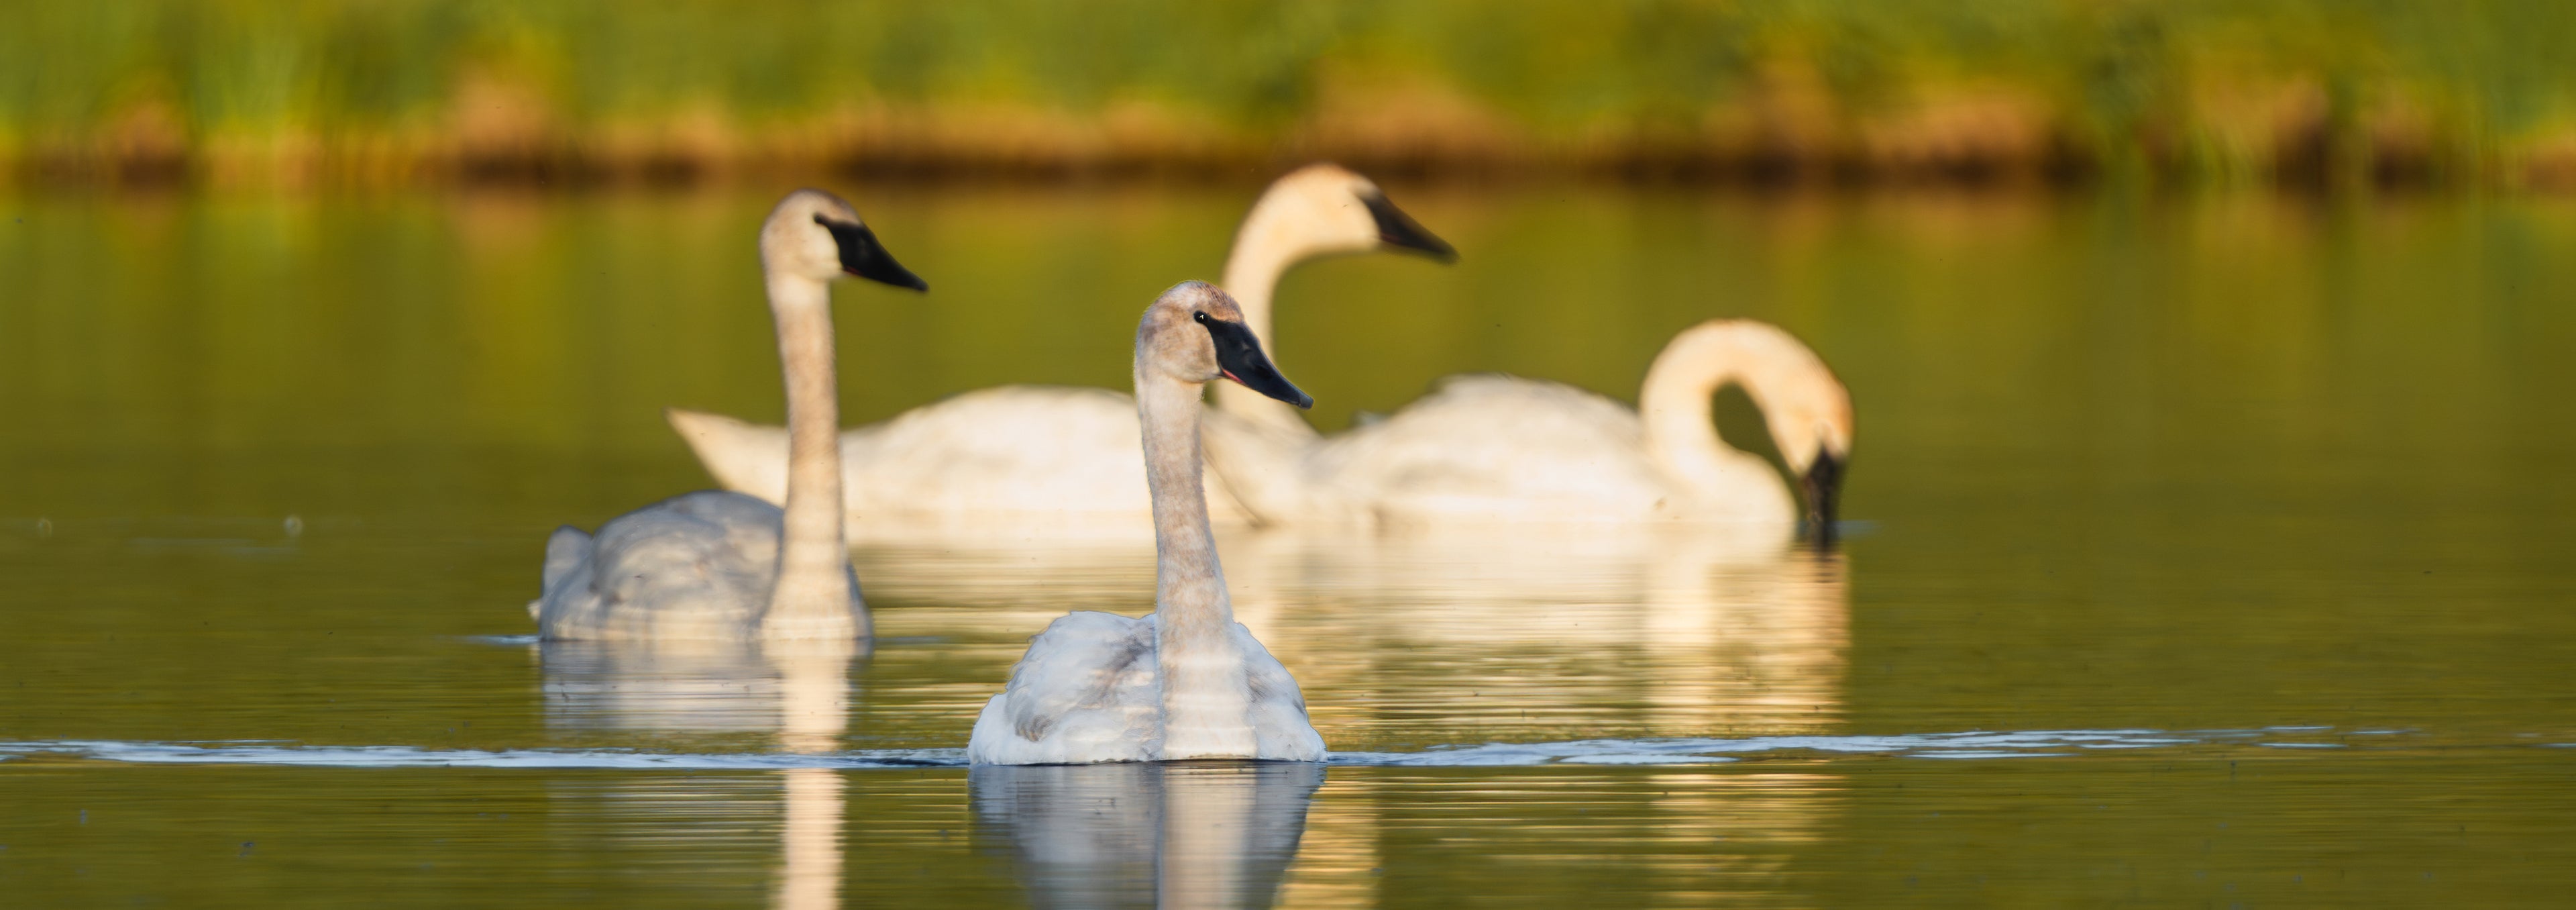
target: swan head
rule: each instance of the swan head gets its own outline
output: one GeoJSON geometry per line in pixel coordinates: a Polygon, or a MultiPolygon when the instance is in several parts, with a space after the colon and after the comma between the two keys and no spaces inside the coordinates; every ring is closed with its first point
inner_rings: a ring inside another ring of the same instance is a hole
{"type": "Polygon", "coordinates": [[[1761,328],[1779,336],[1775,356],[1757,367],[1762,377],[1748,382],[1748,390],[1758,393],[1767,428],[1786,463],[1798,474],[1805,505],[1804,524],[1813,531],[1818,544],[1832,544],[1842,482],[1849,463],[1853,436],[1853,411],[1848,392],[1819,357],[1784,332],[1764,324],[1761,328]]]}
{"type": "Polygon", "coordinates": [[[847,202],[828,192],[802,188],[788,195],[775,207],[761,229],[760,244],[764,267],[774,273],[792,274],[821,283],[845,274],[899,287],[926,292],[927,284],[896,261],[847,202]]]}
{"type": "Polygon", "coordinates": [[[1141,377],[1149,371],[1195,385],[1224,378],[1301,409],[1312,407],[1313,399],[1285,379],[1265,355],[1234,299],[1213,285],[1190,280],[1170,288],[1156,300],[1141,319],[1136,344],[1137,370],[1141,377]]]}
{"type": "Polygon", "coordinates": [[[1671,447],[1664,457],[1669,467],[1690,477],[1692,464],[1714,464],[1722,446],[1711,423],[1710,398],[1720,386],[1740,385],[1760,409],[1775,446],[1798,481],[1805,499],[1805,525],[1816,532],[1819,543],[1831,542],[1842,482],[1849,462],[1853,436],[1853,410],[1847,390],[1812,350],[1778,326],[1751,320],[1723,319],[1704,322],[1679,332],[1651,366],[1639,399],[1650,447],[1671,447]]]}
{"type": "Polygon", "coordinates": [[[1456,249],[1429,232],[1391,202],[1372,180],[1337,165],[1325,163],[1306,166],[1281,177],[1271,185],[1246,218],[1243,240],[1260,240],[1282,252],[1282,261],[1290,262],[1314,256],[1382,251],[1408,252],[1446,263],[1457,260],[1456,249]]]}

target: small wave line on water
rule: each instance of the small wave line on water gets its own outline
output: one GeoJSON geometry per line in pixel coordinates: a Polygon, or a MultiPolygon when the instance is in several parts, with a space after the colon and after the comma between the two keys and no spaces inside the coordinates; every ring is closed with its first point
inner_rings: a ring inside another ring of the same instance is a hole
{"type": "MultiPolygon", "coordinates": [[[[1334,752],[1326,759],[1331,765],[1358,767],[1521,767],[1555,765],[1701,765],[1730,763],[1749,757],[1805,757],[1861,755],[1959,760],[2064,757],[2104,750],[2134,750],[2216,745],[2304,748],[2339,747],[2338,743],[2272,740],[2283,731],[2313,736],[2329,728],[2179,731],[2136,729],[1970,732],[1881,735],[1802,735],[1736,738],[1599,739],[1545,743],[1499,743],[1436,747],[1416,752],[1334,752]]],[[[62,740],[0,743],[0,759],[48,756],[133,764],[208,764],[386,768],[431,767],[673,770],[747,770],[957,767],[965,765],[964,750],[953,748],[884,749],[823,753],[663,753],[618,749],[438,749],[409,746],[316,746],[276,740],[242,740],[177,742],[62,740]]]]}

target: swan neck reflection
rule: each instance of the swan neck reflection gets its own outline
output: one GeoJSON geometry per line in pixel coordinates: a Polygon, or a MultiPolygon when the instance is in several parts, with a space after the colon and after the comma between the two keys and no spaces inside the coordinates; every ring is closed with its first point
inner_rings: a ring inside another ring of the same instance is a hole
{"type": "MultiPolygon", "coordinates": [[[[547,721],[553,727],[641,730],[670,734],[768,733],[776,737],[776,747],[795,754],[836,751],[847,727],[852,691],[849,671],[865,652],[855,641],[826,639],[756,643],[718,642],[548,642],[540,647],[547,721]]],[[[772,906],[784,910],[835,910],[840,904],[846,783],[840,772],[822,767],[781,770],[781,864],[771,890],[772,906]]]]}
{"type": "Polygon", "coordinates": [[[1319,763],[1226,762],[1130,763],[1070,766],[975,766],[968,776],[978,838],[994,840],[1012,856],[1034,907],[1156,906],[1166,908],[1270,907],[1302,840],[1308,809],[1326,773],[1319,763]]]}

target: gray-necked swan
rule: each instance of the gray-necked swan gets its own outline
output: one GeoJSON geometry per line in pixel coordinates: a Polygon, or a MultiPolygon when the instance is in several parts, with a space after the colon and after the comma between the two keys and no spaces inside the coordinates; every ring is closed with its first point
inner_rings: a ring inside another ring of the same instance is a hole
{"type": "Polygon", "coordinates": [[[1829,539],[1840,484],[1852,445],[1852,410],[1847,391],[1812,350],[1778,327],[1749,320],[1714,320],[1683,330],[1658,354],[1643,383],[1638,410],[1563,384],[1494,375],[1458,376],[1391,416],[1300,449],[1237,445],[1233,438],[1211,434],[1208,457],[1248,505],[1263,513],[1309,522],[1352,521],[1429,526],[1465,521],[1622,522],[1678,520],[1794,526],[1801,514],[1787,489],[1766,460],[1725,445],[1712,424],[1712,395],[1725,384],[1741,385],[1760,408],[1777,447],[1804,487],[1807,525],[1829,539]]]}
{"type": "Polygon", "coordinates": [[[870,625],[849,560],[840,519],[841,481],[829,281],[844,273],[899,287],[926,291],[926,285],[892,258],[846,201],[810,188],[792,193],[777,205],[760,230],[760,251],[783,367],[793,447],[773,453],[785,471],[784,508],[739,493],[707,491],[685,494],[612,519],[594,537],[571,527],[559,528],[547,543],[541,599],[529,605],[544,638],[558,640],[865,640],[870,625]]]}
{"type": "MultiPolygon", "coordinates": [[[[843,434],[847,528],[853,540],[904,540],[955,529],[989,540],[996,525],[1046,536],[1113,536],[1141,541],[1149,529],[1135,405],[1126,395],[1098,388],[1012,385],[965,393],[843,434]]],[[[1300,262],[1324,256],[1380,250],[1412,251],[1446,262],[1456,253],[1394,206],[1369,179],[1334,165],[1311,165],[1278,179],[1248,213],[1238,232],[1223,278],[1256,337],[1269,341],[1271,294],[1280,275],[1300,262]]],[[[786,490],[784,430],[711,414],[673,409],[666,416],[721,486],[778,503],[786,490]]],[[[1216,407],[1243,420],[1211,425],[1211,432],[1255,427],[1303,444],[1315,434],[1292,410],[1240,389],[1219,388],[1216,407]]],[[[1217,521],[1234,524],[1251,519],[1221,492],[1213,504],[1217,521]]]]}
{"type": "Polygon", "coordinates": [[[1234,617],[1208,518],[1200,454],[1200,400],[1204,385],[1221,377],[1303,409],[1313,401],[1287,381],[1266,358],[1236,303],[1211,285],[1189,281],[1166,292],[1145,312],[1135,337],[1133,375],[1157,553],[1155,612],[1141,618],[1089,611],[1066,614],[1034,638],[1003,692],[987,702],[972,731],[967,756],[973,764],[1062,764],[1214,758],[1321,761],[1325,744],[1309,722],[1297,683],[1234,617]]]}

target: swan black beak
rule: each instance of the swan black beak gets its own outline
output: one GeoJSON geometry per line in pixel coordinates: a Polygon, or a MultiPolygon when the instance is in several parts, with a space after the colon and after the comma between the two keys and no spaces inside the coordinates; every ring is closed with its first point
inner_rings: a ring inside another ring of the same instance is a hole
{"type": "Polygon", "coordinates": [[[1452,246],[1429,232],[1384,197],[1382,193],[1368,192],[1360,196],[1377,225],[1381,242],[1389,247],[1417,252],[1442,263],[1456,262],[1458,255],[1452,246]]]}
{"type": "Polygon", "coordinates": [[[1194,318],[1207,329],[1214,344],[1219,368],[1223,376],[1252,390],[1302,409],[1312,408],[1313,399],[1285,379],[1262,352],[1257,339],[1249,328],[1241,323],[1212,317],[1199,312],[1194,318]]]}
{"type": "Polygon", "coordinates": [[[830,231],[836,242],[842,269],[845,273],[888,285],[927,292],[927,284],[896,261],[884,248],[869,228],[861,224],[839,221],[817,213],[814,217],[815,222],[830,231]]]}
{"type": "Polygon", "coordinates": [[[1805,524],[1811,531],[1816,545],[1821,549],[1831,549],[1838,536],[1836,523],[1839,492],[1846,465],[1831,453],[1820,450],[1802,477],[1806,503],[1805,524]]]}

